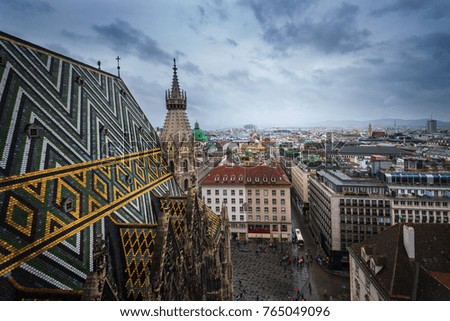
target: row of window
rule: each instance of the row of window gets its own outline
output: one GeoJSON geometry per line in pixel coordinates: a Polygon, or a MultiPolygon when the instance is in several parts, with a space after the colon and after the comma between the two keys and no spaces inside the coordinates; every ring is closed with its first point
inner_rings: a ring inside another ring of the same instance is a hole
{"type": "MultiPolygon", "coordinates": [[[[256,205],[260,205],[261,201],[258,197],[256,200],[255,198],[255,203],[256,205]]],[[[263,199],[264,205],[268,205],[269,203],[269,199],[263,199]]],[[[272,205],[277,205],[277,199],[272,199],[272,205]]],[[[285,205],[286,202],[285,199],[281,199],[280,202],[281,205],[285,205]]],[[[248,204],[251,205],[253,204],[253,199],[248,199],[248,204]]]]}
{"type": "MultiPolygon", "coordinates": [[[[255,217],[256,221],[261,221],[261,215],[256,215],[255,217]]],[[[248,221],[253,221],[253,215],[248,215],[248,221]]],[[[272,221],[278,221],[278,216],[272,216],[272,221]]],[[[264,217],[264,221],[269,221],[269,215],[265,215],[264,217]]],[[[286,221],[286,216],[281,216],[281,221],[286,221]]]]}
{"type": "Polygon", "coordinates": [[[368,215],[385,216],[389,216],[391,215],[391,211],[390,209],[370,208],[340,208],[340,213],[341,215],[345,214],[349,215],[353,214],[354,215],[368,215]]]}
{"type": "MultiPolygon", "coordinates": [[[[220,213],[221,209],[220,206],[216,206],[215,208],[215,212],[218,213],[220,213]]],[[[232,213],[235,213],[237,208],[234,206],[232,206],[230,210],[231,210],[232,213]]],[[[239,211],[240,213],[244,213],[244,209],[241,205],[241,207],[239,207],[239,211]]]]}
{"type": "MultiPolygon", "coordinates": [[[[220,204],[220,201],[222,201],[218,198],[214,198],[215,204],[220,204]]],[[[207,204],[211,204],[212,203],[212,199],[211,198],[207,198],[206,201],[207,204]]],[[[280,202],[281,205],[285,205],[286,203],[285,199],[281,199],[280,202]]],[[[231,204],[236,204],[236,200],[237,199],[233,198],[231,200],[230,198],[231,204]]],[[[264,205],[268,205],[269,204],[269,200],[268,199],[264,199],[264,205]]],[[[272,205],[277,205],[277,201],[276,199],[272,199],[272,205]]],[[[249,206],[253,204],[253,200],[249,198],[248,202],[249,206]]],[[[256,205],[260,205],[260,199],[256,199],[255,201],[256,205]]],[[[240,198],[239,200],[239,204],[243,204],[244,203],[244,199],[240,198]]],[[[223,199],[223,203],[226,204],[228,203],[228,199],[224,198],[226,199],[223,199]]]]}
{"type": "MultiPolygon", "coordinates": [[[[236,200],[237,199],[233,198],[231,200],[230,198],[231,204],[236,204],[236,200]]],[[[215,204],[220,204],[220,199],[218,198],[215,199],[215,204]]],[[[207,204],[211,204],[211,198],[207,198],[206,201],[207,204]]],[[[244,199],[240,198],[242,199],[239,199],[239,204],[243,204],[244,203],[244,199]]],[[[228,199],[223,199],[223,203],[227,204],[228,203],[228,199]]]]}
{"type": "Polygon", "coordinates": [[[417,214],[415,215],[406,215],[408,216],[395,215],[395,223],[401,222],[420,223],[449,223],[449,217],[447,216],[442,217],[439,215],[440,216],[428,215],[421,215],[417,214]]]}
{"type": "Polygon", "coordinates": [[[394,212],[395,215],[400,214],[404,215],[407,214],[411,215],[414,214],[419,215],[417,214],[428,215],[434,215],[441,216],[441,213],[444,217],[448,217],[448,211],[435,211],[417,210],[401,210],[395,209],[394,212]]]}
{"type": "Polygon", "coordinates": [[[436,207],[448,207],[448,202],[444,202],[436,201],[438,202],[424,201],[402,201],[394,200],[394,205],[402,205],[413,206],[417,207],[417,206],[436,207]]]}
{"type": "MultiPolygon", "coordinates": [[[[222,195],[224,196],[228,196],[228,190],[224,190],[226,189],[222,190],[222,195]]],[[[236,194],[236,190],[230,190],[230,194],[231,196],[235,196],[236,194]]],[[[215,195],[218,196],[220,195],[220,190],[216,189],[217,190],[214,190],[215,195]]],[[[207,189],[206,191],[207,195],[211,195],[212,191],[211,189],[207,189]]],[[[238,192],[239,196],[243,196],[243,190],[238,190],[238,192]]]]}
{"type": "MultiPolygon", "coordinates": [[[[224,189],[222,189],[222,195],[224,196],[228,196],[228,190],[224,189]]],[[[237,191],[233,189],[229,191],[231,196],[235,196],[237,191]]],[[[250,189],[246,191],[248,196],[252,196],[254,191],[250,189]]],[[[264,196],[268,196],[270,191],[266,189],[262,191],[264,196]]],[[[215,189],[214,191],[214,195],[218,196],[220,195],[220,191],[219,189],[215,189]]],[[[206,192],[207,196],[212,195],[212,190],[207,188],[206,192]]],[[[254,190],[256,196],[260,196],[261,194],[261,190],[254,190]]],[[[277,190],[271,190],[271,195],[273,196],[277,196],[277,190]]],[[[280,190],[280,196],[285,196],[286,192],[285,190],[280,190]]],[[[243,190],[237,190],[239,196],[243,196],[243,190]]]]}
{"type": "Polygon", "coordinates": [[[420,190],[414,189],[416,190],[410,189],[397,189],[399,190],[391,189],[398,193],[398,195],[404,195],[409,196],[416,195],[423,196],[430,193],[435,196],[446,196],[447,191],[443,190],[436,190],[432,191],[426,190],[420,190]]]}
{"type": "MultiPolygon", "coordinates": [[[[257,213],[261,212],[261,207],[255,207],[255,212],[257,213]]],[[[278,209],[276,207],[272,207],[272,213],[277,213],[278,209]]],[[[248,213],[253,213],[253,207],[248,207],[248,213]]],[[[264,207],[264,213],[269,213],[269,207],[264,207]]],[[[284,207],[281,208],[281,213],[286,213],[286,208],[284,207]]]]}
{"type": "Polygon", "coordinates": [[[375,207],[390,207],[390,201],[388,200],[379,200],[359,199],[340,199],[340,206],[354,206],[375,207]]]}
{"type": "MultiPolygon", "coordinates": [[[[231,175],[230,177],[230,181],[236,181],[236,177],[235,175],[231,175]]],[[[244,179],[243,175],[239,175],[238,177],[238,181],[242,182],[244,179]]],[[[270,178],[264,177],[262,179],[263,182],[268,182],[270,178]]],[[[222,178],[223,181],[227,181],[229,176],[225,175],[222,178]]],[[[215,176],[215,181],[220,181],[220,176],[218,175],[215,176]]],[[[247,182],[251,182],[252,181],[252,177],[248,177],[246,178],[247,182]]],[[[260,178],[259,177],[255,177],[254,180],[255,182],[259,182],[260,180],[260,178]]],[[[276,178],[275,177],[271,177],[270,180],[272,182],[276,182],[276,178]]]]}
{"type": "Polygon", "coordinates": [[[369,217],[353,216],[341,215],[340,222],[343,223],[361,224],[372,225],[390,225],[391,221],[391,217],[369,217]]]}
{"type": "Polygon", "coordinates": [[[341,227],[341,239],[342,241],[349,240],[347,241],[352,241],[352,237],[350,236],[357,234],[376,234],[383,230],[384,228],[383,226],[367,225],[358,225],[346,224],[342,224],[341,227]],[[347,233],[352,233],[350,234],[345,234],[347,233]],[[350,239],[347,238],[350,237],[350,239]]]}

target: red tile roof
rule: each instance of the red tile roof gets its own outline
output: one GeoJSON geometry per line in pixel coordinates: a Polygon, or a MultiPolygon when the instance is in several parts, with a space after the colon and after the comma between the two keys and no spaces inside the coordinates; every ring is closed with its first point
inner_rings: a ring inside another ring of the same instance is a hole
{"type": "Polygon", "coordinates": [[[267,185],[271,186],[275,185],[288,186],[292,185],[279,164],[273,166],[263,165],[243,167],[244,166],[229,166],[225,165],[213,168],[201,183],[203,185],[267,185]]]}

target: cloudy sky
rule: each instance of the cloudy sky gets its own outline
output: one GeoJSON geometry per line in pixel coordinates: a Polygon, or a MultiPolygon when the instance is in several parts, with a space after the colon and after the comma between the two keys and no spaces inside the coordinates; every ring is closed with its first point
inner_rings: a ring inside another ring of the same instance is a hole
{"type": "Polygon", "coordinates": [[[173,57],[177,59],[179,80],[188,97],[188,113],[192,126],[196,119],[205,130],[253,123],[260,127],[287,126],[301,127],[327,120],[366,120],[382,118],[421,119],[431,117],[450,122],[450,2],[446,0],[351,0],[345,1],[323,0],[124,0],[0,0],[0,30],[95,66],[100,59],[104,70],[117,73],[115,56],[121,56],[121,75],[155,128],[163,125],[165,114],[164,91],[171,86],[173,57]]]}

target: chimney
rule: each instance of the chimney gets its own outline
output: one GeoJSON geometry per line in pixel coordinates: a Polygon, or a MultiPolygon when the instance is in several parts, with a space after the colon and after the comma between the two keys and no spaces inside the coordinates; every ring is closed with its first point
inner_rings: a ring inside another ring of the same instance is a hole
{"type": "Polygon", "coordinates": [[[414,228],[405,224],[403,226],[403,242],[409,259],[415,259],[415,245],[414,228]]]}

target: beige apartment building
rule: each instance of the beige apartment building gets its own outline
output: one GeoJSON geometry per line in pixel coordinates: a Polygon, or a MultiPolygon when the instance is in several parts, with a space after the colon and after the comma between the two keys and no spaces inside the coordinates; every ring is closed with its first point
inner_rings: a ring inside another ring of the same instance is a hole
{"type": "Polygon", "coordinates": [[[212,169],[201,183],[202,200],[219,216],[222,205],[226,207],[229,216],[232,238],[244,240],[254,238],[269,239],[274,242],[291,238],[292,223],[291,219],[290,182],[279,164],[242,167],[241,166],[220,166],[212,169]]]}

